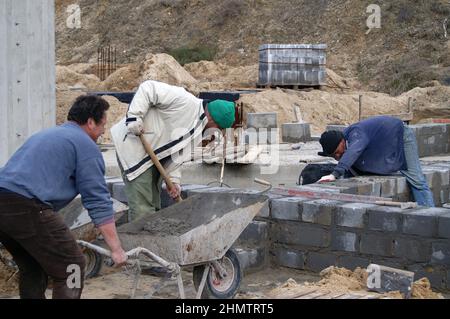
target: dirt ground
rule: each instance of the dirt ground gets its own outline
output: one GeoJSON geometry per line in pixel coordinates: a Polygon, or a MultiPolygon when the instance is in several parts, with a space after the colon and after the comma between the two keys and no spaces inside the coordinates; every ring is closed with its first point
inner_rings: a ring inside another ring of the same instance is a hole
{"type": "MultiPolygon", "coordinates": [[[[306,289],[314,289],[322,292],[345,293],[356,293],[395,299],[402,299],[401,294],[395,292],[383,295],[368,292],[364,289],[367,276],[364,270],[357,269],[353,272],[345,269],[330,267],[320,274],[280,267],[282,268],[270,268],[257,272],[245,275],[235,299],[287,299],[306,289]]],[[[134,274],[129,271],[103,267],[99,277],[88,279],[85,283],[82,299],[129,299],[134,280],[134,274]]],[[[178,288],[176,280],[167,281],[162,286],[160,277],[145,275],[141,275],[139,284],[135,297],[139,299],[149,298],[149,292],[154,292],[153,299],[171,299],[178,298],[178,288]]],[[[421,279],[414,284],[412,299],[450,299],[450,294],[440,294],[432,291],[427,279],[421,279]]],[[[192,272],[188,270],[182,272],[186,298],[195,298],[196,292],[192,280],[192,272]]],[[[12,289],[0,289],[0,298],[17,298],[17,287],[12,289]]],[[[46,296],[51,297],[50,289],[46,296]]]]}

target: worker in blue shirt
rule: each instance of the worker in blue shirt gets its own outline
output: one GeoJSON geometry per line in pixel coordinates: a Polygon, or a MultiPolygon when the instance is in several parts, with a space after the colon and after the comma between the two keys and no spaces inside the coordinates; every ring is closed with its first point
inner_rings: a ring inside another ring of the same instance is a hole
{"type": "Polygon", "coordinates": [[[333,157],[339,162],[332,174],[322,177],[318,182],[331,182],[343,176],[345,172],[355,168],[359,171],[380,175],[388,175],[398,171],[405,176],[417,203],[423,206],[434,207],[433,197],[421,168],[414,131],[408,127],[399,119],[387,116],[377,116],[354,124],[345,129],[343,133],[338,131],[328,131],[322,134],[320,141],[324,151],[318,155],[333,157]]]}
{"type": "Polygon", "coordinates": [[[66,206],[79,194],[93,222],[97,226],[111,250],[113,261],[118,265],[124,264],[127,258],[116,232],[112,202],[104,179],[105,167],[104,161],[96,141],[105,131],[106,115],[109,105],[104,99],[94,96],[80,96],[75,102],[68,113],[68,122],[60,126],[42,131],[29,138],[0,171],[0,241],[11,254],[19,269],[20,275],[19,285],[20,297],[28,299],[44,299],[49,275],[53,281],[53,299],[75,299],[80,298],[83,286],[85,262],[83,254],[61,216],[55,212],[66,206]],[[74,265],[80,268],[79,284],[68,284],[68,279],[74,272],[74,265]]]}

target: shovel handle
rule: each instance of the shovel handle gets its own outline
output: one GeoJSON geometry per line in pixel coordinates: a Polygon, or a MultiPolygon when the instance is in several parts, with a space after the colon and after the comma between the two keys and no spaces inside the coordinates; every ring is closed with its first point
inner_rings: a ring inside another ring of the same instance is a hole
{"type": "Polygon", "coordinates": [[[255,182],[262,185],[268,186],[272,186],[273,185],[269,182],[258,178],[254,178],[254,182],[255,182]]]}
{"type": "MultiPolygon", "coordinates": [[[[175,187],[167,173],[154,152],[151,146],[145,139],[143,135],[139,135],[139,137],[142,143],[145,150],[150,157],[152,161],[157,168],[159,172],[163,178],[169,190],[171,190],[175,187]]],[[[178,196],[176,199],[177,202],[181,202],[182,200],[181,196],[178,196]]]]}

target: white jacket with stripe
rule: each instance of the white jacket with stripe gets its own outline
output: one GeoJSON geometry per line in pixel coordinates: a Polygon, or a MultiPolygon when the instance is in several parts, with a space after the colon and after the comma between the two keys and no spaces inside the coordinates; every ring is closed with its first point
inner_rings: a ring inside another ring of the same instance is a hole
{"type": "Polygon", "coordinates": [[[156,155],[169,174],[172,181],[179,184],[181,176],[179,166],[185,161],[191,159],[191,149],[201,142],[202,132],[207,123],[207,119],[203,109],[202,101],[182,88],[155,81],[146,81],[141,84],[130,105],[126,116],[111,128],[111,134],[116,150],[118,158],[128,180],[132,181],[153,165],[141,142],[139,137],[128,133],[126,122],[142,118],[145,130],[145,138],[152,147],[156,155]]]}

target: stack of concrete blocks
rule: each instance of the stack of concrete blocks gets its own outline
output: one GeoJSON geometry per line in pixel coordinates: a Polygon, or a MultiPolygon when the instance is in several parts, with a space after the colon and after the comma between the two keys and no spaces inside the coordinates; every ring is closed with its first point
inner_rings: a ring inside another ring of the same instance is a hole
{"type": "Polygon", "coordinates": [[[281,130],[282,132],[282,141],[286,143],[292,143],[307,142],[312,140],[311,136],[310,123],[284,123],[281,130]]]}
{"type": "Polygon", "coordinates": [[[424,157],[450,153],[450,124],[419,124],[410,126],[414,131],[416,136],[419,154],[420,157],[424,157]]]}
{"type": "Polygon", "coordinates": [[[327,46],[323,44],[314,45],[310,44],[266,44],[259,47],[259,76],[258,85],[265,86],[318,86],[326,84],[326,52],[327,46]]]}
{"type": "MultiPolygon", "coordinates": [[[[357,267],[366,267],[372,263],[414,272],[416,280],[426,276],[435,288],[450,288],[450,210],[443,208],[427,208],[421,207],[406,210],[369,204],[297,197],[285,197],[269,193],[267,204],[243,232],[234,246],[245,272],[253,272],[267,267],[270,261],[278,266],[318,272],[332,265],[343,267],[353,270],[357,267]]],[[[342,193],[391,197],[398,192],[404,192],[405,184],[402,176],[358,178],[338,181],[334,184],[298,186],[298,190],[323,191],[330,193],[342,193]]],[[[222,192],[232,192],[254,194],[255,190],[232,189],[199,185],[185,185],[183,197],[186,197],[201,193],[222,192]]],[[[117,180],[107,184],[115,196],[120,196],[121,181],[117,180]]],[[[436,171],[432,178],[447,178],[447,173],[436,171]]]]}
{"type": "Polygon", "coordinates": [[[298,269],[318,272],[332,265],[343,267],[353,270],[357,267],[366,267],[371,263],[412,271],[416,273],[416,278],[428,277],[435,288],[450,288],[450,210],[441,208],[422,208],[406,210],[361,203],[348,203],[326,200],[314,200],[296,197],[271,200],[271,224],[270,235],[273,239],[271,251],[276,265],[298,269]]]}
{"type": "Polygon", "coordinates": [[[435,163],[430,163],[422,164],[422,169],[425,176],[428,184],[433,194],[434,201],[437,206],[441,206],[445,204],[450,202],[450,163],[440,162],[442,163],[437,162],[435,163]]]}
{"type": "Polygon", "coordinates": [[[246,143],[252,145],[279,144],[278,117],[278,113],[273,112],[271,113],[247,113],[247,120],[246,143]]]}

